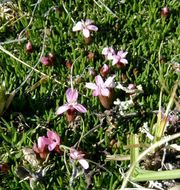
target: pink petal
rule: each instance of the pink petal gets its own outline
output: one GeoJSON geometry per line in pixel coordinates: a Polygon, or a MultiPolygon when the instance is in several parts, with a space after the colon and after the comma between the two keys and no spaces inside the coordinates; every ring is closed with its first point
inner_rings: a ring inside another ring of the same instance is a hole
{"type": "Polygon", "coordinates": [[[49,144],[50,142],[50,140],[44,136],[40,137],[38,139],[38,148],[40,151],[44,151],[45,146],[49,144]]]}
{"type": "Polygon", "coordinates": [[[115,55],[111,58],[113,59],[112,65],[114,65],[118,63],[119,61],[119,56],[115,55]]]}
{"type": "Polygon", "coordinates": [[[86,108],[80,104],[77,103],[76,105],[73,105],[73,108],[82,113],[83,113],[87,112],[86,108]]]}
{"type": "Polygon", "coordinates": [[[101,90],[101,94],[104,96],[109,96],[109,92],[110,94],[109,89],[105,88],[104,88],[102,89],[101,90]]]}
{"type": "Polygon", "coordinates": [[[87,29],[93,31],[98,31],[98,27],[94,25],[89,25],[88,24],[87,29]]]}
{"type": "Polygon", "coordinates": [[[103,48],[102,53],[104,55],[108,55],[109,51],[109,49],[110,48],[107,47],[103,48]]]}
{"type": "Polygon", "coordinates": [[[119,56],[122,58],[127,57],[125,56],[129,53],[128,52],[124,52],[121,50],[122,51],[118,51],[117,54],[119,56]]]}
{"type": "Polygon", "coordinates": [[[75,32],[75,31],[79,31],[84,29],[83,28],[82,22],[78,21],[80,22],[77,22],[75,26],[74,26],[72,30],[75,32]]]}
{"type": "Polygon", "coordinates": [[[47,133],[47,137],[52,140],[56,142],[58,144],[60,144],[60,138],[58,134],[52,131],[48,130],[47,133]]]}
{"type": "Polygon", "coordinates": [[[105,86],[110,88],[114,88],[115,86],[114,80],[115,76],[111,76],[113,77],[108,77],[106,81],[105,82],[105,86]]]}
{"type": "Polygon", "coordinates": [[[66,92],[67,101],[68,103],[72,102],[76,102],[78,98],[78,91],[75,89],[68,88],[66,92]]]}
{"type": "Polygon", "coordinates": [[[87,26],[92,24],[94,22],[92,20],[88,19],[86,19],[85,24],[87,26]]]}
{"type": "Polygon", "coordinates": [[[57,109],[56,114],[58,115],[63,114],[61,113],[68,111],[66,110],[70,109],[70,106],[68,104],[64,104],[66,105],[61,106],[57,109]]]}
{"type": "Polygon", "coordinates": [[[89,89],[93,90],[97,89],[97,85],[93,83],[86,83],[85,87],[89,89]]]}
{"type": "Polygon", "coordinates": [[[89,163],[84,159],[79,159],[78,161],[84,169],[88,169],[89,167],[89,163]]]}
{"type": "Polygon", "coordinates": [[[48,145],[48,149],[49,151],[53,151],[57,145],[56,143],[52,143],[48,145]]]}
{"type": "Polygon", "coordinates": [[[124,64],[128,64],[128,63],[127,59],[120,59],[120,62],[124,64]]]}
{"type": "Polygon", "coordinates": [[[97,89],[93,91],[93,96],[97,96],[101,95],[101,93],[99,89],[97,87],[97,89]]]}
{"type": "Polygon", "coordinates": [[[83,34],[86,38],[90,37],[90,31],[86,28],[84,29],[83,30],[83,34]]]}
{"type": "Polygon", "coordinates": [[[98,74],[95,78],[96,83],[99,87],[100,86],[104,84],[104,82],[101,76],[99,75],[98,74]]]}

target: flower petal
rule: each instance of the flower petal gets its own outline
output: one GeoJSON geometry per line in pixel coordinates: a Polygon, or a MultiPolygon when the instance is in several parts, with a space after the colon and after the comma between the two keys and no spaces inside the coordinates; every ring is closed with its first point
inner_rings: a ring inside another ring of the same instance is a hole
{"type": "Polygon", "coordinates": [[[97,87],[97,89],[93,91],[93,96],[97,96],[101,95],[101,93],[99,89],[97,87]]]}
{"type": "Polygon", "coordinates": [[[102,89],[101,90],[101,94],[104,96],[109,96],[109,92],[110,94],[109,89],[105,88],[104,88],[102,89]]]}
{"type": "Polygon", "coordinates": [[[52,144],[51,142],[48,146],[48,150],[50,151],[53,151],[57,145],[54,141],[52,144]]]}
{"type": "Polygon", "coordinates": [[[125,58],[128,53],[128,52],[125,51],[125,52],[121,50],[122,51],[118,51],[117,54],[119,56],[122,58],[125,58]]]}
{"type": "Polygon", "coordinates": [[[104,82],[101,76],[99,75],[98,74],[95,78],[96,83],[99,87],[100,86],[104,84],[104,82]]]}
{"type": "Polygon", "coordinates": [[[110,88],[114,88],[115,86],[114,80],[115,76],[115,75],[111,77],[108,77],[104,84],[105,84],[106,87],[110,88]]]}
{"type": "Polygon", "coordinates": [[[104,55],[108,55],[109,51],[109,49],[110,48],[107,47],[103,48],[102,53],[104,55]]]}
{"type": "Polygon", "coordinates": [[[74,26],[72,30],[75,32],[75,31],[79,31],[84,29],[83,28],[82,22],[78,21],[80,22],[77,22],[75,26],[74,26]]]}
{"type": "Polygon", "coordinates": [[[113,62],[112,60],[112,65],[114,65],[118,63],[120,58],[118,55],[114,55],[112,58],[113,62]]]}
{"type": "Polygon", "coordinates": [[[89,163],[84,159],[79,159],[78,161],[84,169],[88,169],[89,167],[89,163]]]}
{"type": "Polygon", "coordinates": [[[85,20],[85,25],[87,26],[92,24],[94,22],[92,20],[88,19],[85,20]]]}
{"type": "Polygon", "coordinates": [[[61,113],[68,111],[66,110],[70,109],[70,106],[68,104],[64,104],[66,105],[61,106],[57,109],[56,114],[58,115],[63,114],[61,113]]]}
{"type": "Polygon", "coordinates": [[[50,142],[50,140],[44,136],[42,136],[38,138],[38,150],[39,148],[40,152],[43,152],[46,145],[48,145],[50,142]]]}
{"type": "Polygon", "coordinates": [[[93,90],[97,89],[97,85],[93,83],[86,83],[85,87],[89,89],[93,90]]]}
{"type": "Polygon", "coordinates": [[[66,92],[66,96],[68,103],[72,102],[76,102],[78,98],[78,91],[76,89],[68,88],[66,92]]]}
{"type": "Polygon", "coordinates": [[[77,103],[78,104],[73,105],[73,108],[82,113],[83,113],[87,112],[86,108],[82,105],[77,103]]]}
{"type": "Polygon", "coordinates": [[[60,138],[58,134],[52,131],[48,130],[47,133],[47,137],[52,140],[58,144],[60,144],[60,138]]]}
{"type": "Polygon", "coordinates": [[[83,34],[85,38],[91,37],[90,36],[90,31],[86,28],[83,29],[83,34]]]}
{"type": "Polygon", "coordinates": [[[128,64],[128,63],[127,59],[120,59],[120,62],[124,64],[128,64]]]}
{"type": "Polygon", "coordinates": [[[88,24],[87,29],[93,31],[98,31],[98,27],[94,25],[89,25],[88,24]]]}

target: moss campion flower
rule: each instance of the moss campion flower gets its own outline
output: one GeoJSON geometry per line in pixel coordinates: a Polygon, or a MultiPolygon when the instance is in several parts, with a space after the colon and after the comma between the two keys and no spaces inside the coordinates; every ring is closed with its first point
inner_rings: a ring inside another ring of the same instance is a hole
{"type": "Polygon", "coordinates": [[[102,105],[107,109],[109,109],[112,103],[113,99],[114,90],[113,90],[115,86],[114,80],[115,76],[108,77],[105,82],[103,80],[101,76],[99,75],[95,77],[95,82],[97,83],[86,83],[86,85],[85,87],[90,89],[93,90],[93,96],[98,96],[102,105]]]}
{"type": "Polygon", "coordinates": [[[47,137],[44,136],[40,136],[38,139],[38,143],[33,146],[33,149],[35,153],[39,154],[40,158],[45,159],[46,159],[48,153],[52,151],[54,151],[58,153],[60,153],[59,144],[60,146],[60,138],[58,134],[52,131],[48,130],[47,133],[47,137]]]}
{"type": "Polygon", "coordinates": [[[95,83],[86,83],[86,86],[85,87],[90,89],[93,90],[93,96],[97,96],[101,95],[105,96],[109,96],[110,92],[109,88],[113,88],[115,87],[114,80],[115,76],[110,77],[109,76],[105,82],[104,82],[101,76],[99,75],[98,74],[95,78],[96,85],[95,83]]]}
{"type": "Polygon", "coordinates": [[[94,25],[93,26],[93,21],[89,19],[86,19],[87,20],[83,21],[84,20],[77,22],[75,26],[74,26],[72,30],[74,31],[72,32],[81,31],[82,31],[85,38],[89,38],[90,36],[90,31],[98,31],[98,27],[94,25]]]}
{"type": "Polygon", "coordinates": [[[105,57],[106,59],[111,60],[112,60],[114,55],[115,55],[115,50],[111,47],[105,47],[102,51],[102,53],[105,57]]]}
{"type": "Polygon", "coordinates": [[[112,65],[117,65],[117,67],[121,67],[120,68],[126,65],[127,63],[128,65],[128,62],[126,58],[126,55],[129,53],[125,51],[126,52],[122,51],[118,51],[117,54],[113,55],[112,58],[112,65]]]}
{"type": "Polygon", "coordinates": [[[73,160],[77,160],[81,165],[84,169],[88,169],[89,167],[89,162],[88,164],[87,160],[84,159],[85,154],[84,154],[80,151],[77,150],[73,148],[71,148],[70,151],[70,156],[73,160]]]}
{"type": "Polygon", "coordinates": [[[56,114],[59,115],[67,111],[67,117],[68,121],[73,121],[74,117],[74,112],[77,111],[81,113],[83,113],[87,112],[86,108],[82,105],[77,102],[78,96],[78,91],[75,89],[70,88],[68,89],[67,89],[66,93],[67,103],[62,106],[61,106],[57,109],[56,114]]]}

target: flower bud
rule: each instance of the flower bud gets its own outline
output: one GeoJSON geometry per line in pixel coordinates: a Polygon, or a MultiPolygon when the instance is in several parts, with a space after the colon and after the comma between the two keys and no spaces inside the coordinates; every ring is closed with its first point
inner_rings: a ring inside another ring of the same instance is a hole
{"type": "Polygon", "coordinates": [[[104,77],[105,77],[109,74],[110,70],[109,66],[106,64],[105,64],[101,67],[100,72],[101,76],[104,77]]]}
{"type": "Polygon", "coordinates": [[[49,57],[43,56],[41,58],[41,63],[44,65],[48,66],[50,64],[49,57]]]}
{"type": "Polygon", "coordinates": [[[29,40],[25,47],[27,53],[32,53],[33,51],[33,49],[32,44],[29,40]]]}
{"type": "Polygon", "coordinates": [[[163,9],[162,7],[161,14],[162,17],[167,17],[169,14],[169,9],[166,5],[163,9]]]}

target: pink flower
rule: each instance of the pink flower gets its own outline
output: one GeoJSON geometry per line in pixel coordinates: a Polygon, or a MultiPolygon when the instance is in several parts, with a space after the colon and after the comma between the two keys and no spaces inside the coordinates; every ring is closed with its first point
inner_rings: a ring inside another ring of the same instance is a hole
{"type": "Polygon", "coordinates": [[[126,52],[122,51],[118,51],[117,54],[112,56],[112,61],[113,59],[112,65],[121,64],[125,65],[128,64],[127,58],[126,60],[125,58],[128,53],[129,52],[124,51],[126,52]]]}
{"type": "Polygon", "coordinates": [[[109,96],[110,92],[110,88],[114,88],[115,86],[114,80],[115,76],[110,77],[109,76],[105,82],[104,82],[101,76],[99,75],[98,74],[95,78],[96,84],[92,83],[86,83],[85,87],[90,89],[95,91],[93,91],[93,96],[109,96]]]}
{"type": "Polygon", "coordinates": [[[59,147],[60,143],[60,138],[58,134],[52,131],[48,130],[47,133],[48,141],[46,141],[48,146],[48,150],[51,151],[52,151],[57,147],[59,147]]]}
{"type": "Polygon", "coordinates": [[[38,139],[38,143],[34,145],[33,149],[36,153],[40,155],[41,158],[45,159],[48,153],[48,151],[52,151],[55,150],[58,154],[60,151],[59,147],[60,143],[60,138],[58,134],[52,131],[48,130],[47,133],[47,137],[43,136],[40,136],[38,139]]]}
{"type": "Polygon", "coordinates": [[[68,88],[66,92],[67,103],[62,106],[61,106],[57,109],[56,114],[59,115],[69,110],[71,111],[76,110],[79,112],[83,113],[87,112],[86,108],[80,104],[78,102],[77,104],[78,95],[78,91],[76,89],[68,88]]]}
{"type": "Polygon", "coordinates": [[[115,50],[111,47],[105,47],[102,51],[102,53],[105,57],[106,59],[111,60],[113,59],[113,55],[115,55],[115,50]]]}
{"type": "Polygon", "coordinates": [[[84,154],[80,151],[75,150],[77,149],[71,148],[70,151],[70,157],[74,160],[78,160],[78,161],[84,169],[88,169],[89,167],[89,163],[87,162],[88,161],[83,158],[85,155],[86,154],[84,154]]]}
{"type": "Polygon", "coordinates": [[[98,27],[94,25],[93,26],[93,21],[89,19],[86,19],[86,21],[83,21],[83,20],[76,23],[76,24],[73,28],[72,30],[75,32],[76,31],[82,31],[85,38],[89,38],[90,36],[90,31],[97,31],[98,29],[98,27]]]}

